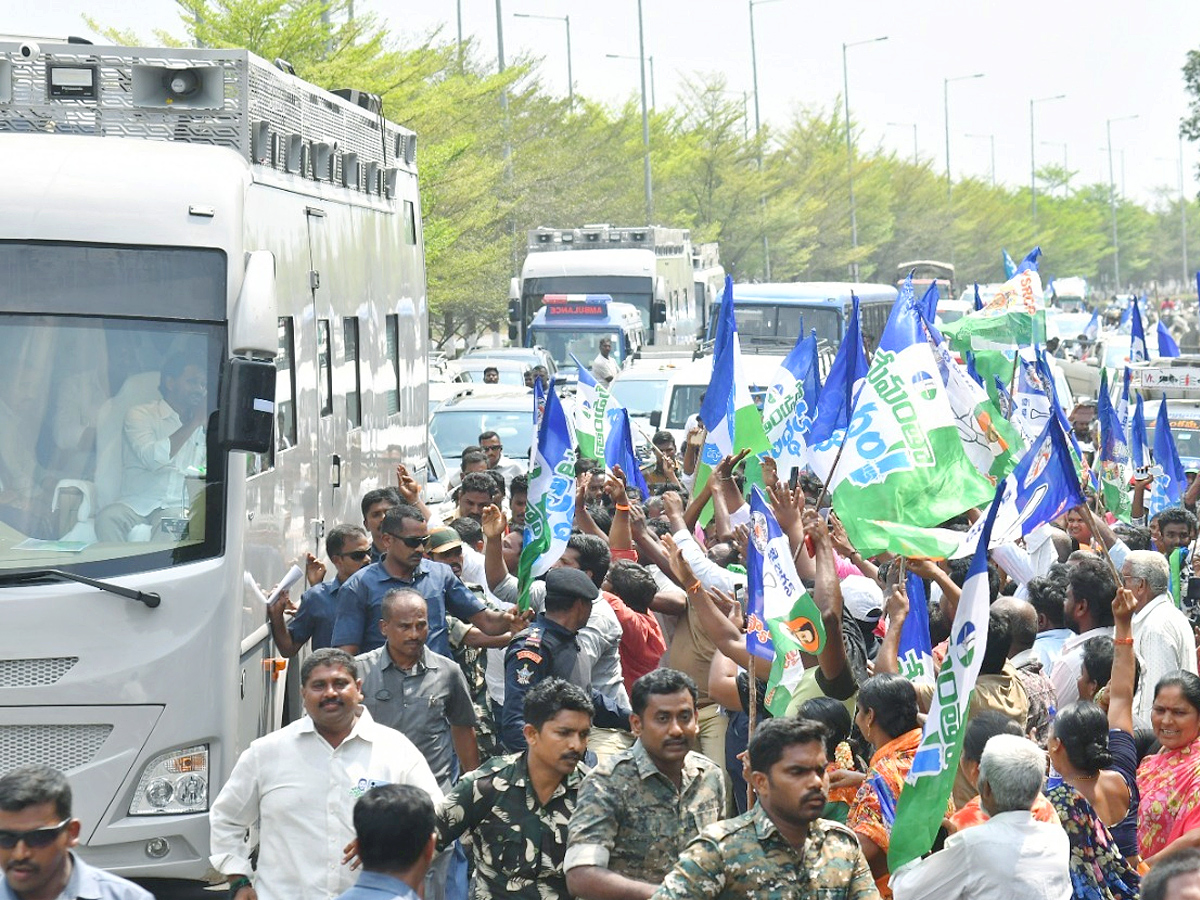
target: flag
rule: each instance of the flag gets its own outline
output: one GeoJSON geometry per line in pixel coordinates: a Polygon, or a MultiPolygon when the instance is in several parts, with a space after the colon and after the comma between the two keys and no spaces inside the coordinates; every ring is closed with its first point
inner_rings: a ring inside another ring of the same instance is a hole
{"type": "Polygon", "coordinates": [[[734,313],[732,277],[726,276],[723,300],[719,308],[714,344],[712,378],[699,413],[707,432],[697,472],[695,492],[702,491],[712,470],[727,456],[748,448],[755,455],[770,451],[771,444],[764,431],[761,415],[753,399],[742,367],[740,345],[734,313]]]}
{"type": "MultiPolygon", "coordinates": [[[[869,367],[861,335],[860,303],[857,297],[852,294],[852,312],[845,334],[822,387],[810,433],[810,445],[828,441],[836,431],[845,429],[849,424],[855,398],[865,380],[869,367]]],[[[832,461],[831,457],[820,466],[814,458],[812,467],[823,480],[827,477],[828,467],[832,461]]],[[[900,291],[901,299],[907,294],[911,299],[913,295],[910,276],[900,291]]]]}
{"type": "Polygon", "coordinates": [[[935,320],[939,295],[936,278],[929,284],[920,301],[919,310],[921,314],[927,323],[933,323],[935,320]]]}
{"type": "MultiPolygon", "coordinates": [[[[902,292],[887,321],[848,426],[835,432],[828,441],[814,447],[815,454],[824,460],[841,448],[842,458],[826,482],[851,543],[866,556],[889,550],[906,555],[940,555],[940,542],[930,537],[928,550],[921,552],[921,533],[985,501],[992,493],[992,484],[975,469],[963,448],[947,394],[922,325],[917,305],[902,292]]],[[[831,393],[827,382],[821,401],[831,393]]]]}
{"type": "Polygon", "coordinates": [[[530,589],[533,579],[545,573],[563,555],[572,530],[575,507],[575,440],[571,423],[566,415],[552,383],[546,392],[545,409],[540,421],[531,462],[528,497],[522,548],[518,563],[519,607],[522,611],[530,609],[530,589]]]}
{"type": "Polygon", "coordinates": [[[1131,362],[1145,361],[1149,359],[1142,318],[1140,310],[1136,301],[1132,301],[1131,314],[1131,346],[1129,358],[1131,362]]]}
{"type": "Polygon", "coordinates": [[[1118,323],[1119,327],[1126,325],[1129,321],[1132,309],[1132,305],[1136,303],[1136,298],[1131,297],[1129,304],[1126,305],[1121,312],[1118,323]]]}
{"type": "Polygon", "coordinates": [[[1035,246],[1025,257],[1015,270],[1014,275],[1018,275],[1024,272],[1029,271],[1038,272],[1038,260],[1042,253],[1040,246],[1035,246]]]}
{"type": "Polygon", "coordinates": [[[909,611],[901,629],[898,650],[899,672],[910,681],[932,683],[936,676],[936,668],[932,651],[928,615],[927,598],[924,581],[913,572],[906,572],[906,592],[909,603],[909,611]]]}
{"type": "Polygon", "coordinates": [[[968,351],[995,350],[1007,350],[1020,346],[1039,345],[1045,342],[1045,308],[1043,287],[1035,264],[1029,264],[1028,257],[1014,276],[1004,283],[981,310],[967,314],[955,321],[944,325],[941,330],[950,340],[952,348],[962,354],[968,351]]]}
{"type": "Polygon", "coordinates": [[[1143,400],[1139,393],[1136,398],[1135,407],[1130,426],[1129,443],[1131,459],[1135,469],[1144,469],[1150,465],[1148,432],[1145,420],[1143,400]]]}
{"type": "Polygon", "coordinates": [[[575,356],[570,354],[578,369],[578,377],[574,410],[574,427],[581,457],[604,462],[606,456],[606,439],[613,411],[622,405],[612,396],[608,387],[597,383],[587,367],[582,365],[575,356]]]}
{"type": "Polygon", "coordinates": [[[984,304],[983,303],[980,294],[978,282],[974,282],[974,310],[978,311],[982,309],[984,304]]]}
{"type": "Polygon", "coordinates": [[[888,852],[888,867],[892,872],[929,851],[943,819],[958,768],[966,726],[969,702],[986,648],[989,611],[988,550],[993,523],[998,509],[1002,485],[984,521],[978,548],[973,557],[955,616],[947,655],[937,678],[933,697],[920,742],[898,801],[888,852]]]}
{"type": "Polygon", "coordinates": [[[1052,401],[1046,381],[1038,371],[1036,364],[1020,358],[1017,369],[1017,379],[1012,396],[1015,403],[1013,420],[1023,433],[1032,436],[1039,434],[1044,427],[1046,419],[1052,417],[1052,401]]]}
{"type": "MultiPolygon", "coordinates": [[[[999,508],[988,512],[986,529],[991,535],[993,545],[1015,541],[1045,523],[1053,520],[1085,502],[1062,419],[1056,416],[1050,416],[1039,434],[1011,474],[999,485],[993,505],[999,508]]],[[[975,552],[985,530],[982,518],[967,532],[954,556],[965,557],[975,552]]]]}
{"type": "Polygon", "coordinates": [[[1186,481],[1186,476],[1175,445],[1171,431],[1167,407],[1167,403],[1164,399],[1160,404],[1156,425],[1154,444],[1154,458],[1156,466],[1162,473],[1156,472],[1148,503],[1149,516],[1153,516],[1165,508],[1181,504],[1186,481]]]}
{"type": "Polygon", "coordinates": [[[1163,322],[1159,320],[1157,327],[1158,356],[1162,357],[1176,357],[1180,356],[1180,349],[1163,322]]]}
{"type": "Polygon", "coordinates": [[[1005,419],[982,386],[972,379],[951,355],[945,343],[941,343],[934,350],[958,431],[966,454],[979,472],[995,480],[1002,478],[1012,470],[1020,453],[1024,448],[1024,443],[1015,428],[1005,419]]]}
{"type": "Polygon", "coordinates": [[[975,359],[975,354],[968,352],[966,355],[966,372],[980,387],[984,387],[984,381],[977,369],[975,359]]]}
{"type": "Polygon", "coordinates": [[[755,486],[750,495],[749,541],[747,547],[747,583],[748,601],[747,648],[750,653],[773,662],[763,703],[774,717],[785,716],[804,670],[801,660],[801,652],[816,654],[823,648],[826,635],[820,611],[797,575],[788,538],[782,531],[764,494],[755,486]]]}
{"type": "Polygon", "coordinates": [[[1094,341],[1098,338],[1100,326],[1099,317],[1099,308],[1093,310],[1091,318],[1083,331],[1083,335],[1090,341],[1094,341]]]}
{"type": "Polygon", "coordinates": [[[1096,466],[1099,472],[1105,507],[1120,519],[1128,522],[1132,514],[1131,499],[1128,489],[1129,445],[1124,427],[1111,400],[1106,379],[1106,370],[1102,369],[1102,383],[1098,398],[1097,413],[1100,429],[1100,441],[1096,458],[1096,466]]]}
{"type": "Polygon", "coordinates": [[[1002,249],[1002,260],[1005,280],[1011,279],[1016,273],[1016,265],[1012,258],[1006,249],[1002,249]]]}
{"type": "Polygon", "coordinates": [[[780,364],[773,376],[763,406],[763,426],[771,445],[771,455],[775,458],[779,472],[786,473],[792,468],[807,466],[807,441],[820,391],[816,333],[815,329],[808,337],[800,337],[790,353],[780,364]]]}
{"type": "Polygon", "coordinates": [[[1127,365],[1123,371],[1123,385],[1121,395],[1117,405],[1116,410],[1121,422],[1123,428],[1128,428],[1129,418],[1129,403],[1132,373],[1127,365]]]}
{"type": "Polygon", "coordinates": [[[649,497],[649,490],[633,447],[632,438],[632,427],[627,410],[623,407],[618,407],[609,428],[604,448],[604,460],[606,469],[610,471],[619,466],[626,478],[627,486],[639,488],[643,500],[649,497]]]}
{"type": "MultiPolygon", "coordinates": [[[[534,429],[535,435],[539,428],[544,412],[546,400],[545,389],[543,388],[541,378],[534,379],[533,387],[534,407],[533,411],[534,429]]],[[[536,443],[531,449],[530,455],[531,465],[533,461],[536,450],[536,443]]]]}

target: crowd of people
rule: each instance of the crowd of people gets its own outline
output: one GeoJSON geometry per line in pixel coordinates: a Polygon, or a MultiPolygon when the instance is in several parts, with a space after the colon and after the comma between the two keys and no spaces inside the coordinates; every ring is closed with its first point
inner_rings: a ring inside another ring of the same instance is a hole
{"type": "MultiPolygon", "coordinates": [[[[764,465],[765,492],[824,625],[825,643],[805,664],[784,716],[764,706],[770,663],[747,651],[744,597],[749,535],[742,452],[723,459],[701,485],[696,478],[696,442],[658,433],[648,497],[590,460],[578,462],[574,527],[561,557],[518,606],[520,558],[530,482],[491,431],[464,453],[452,500],[433,508],[408,472],[362,498],[362,524],[341,523],[325,537],[326,562],[308,559],[308,587],[296,603],[285,591],[267,610],[275,641],[285,657],[299,654],[303,717],[250,744],[211,805],[211,864],[229,883],[232,900],[422,897],[426,900],[682,898],[1128,898],[1195,897],[1200,889],[1200,693],[1196,641],[1166,554],[1197,541],[1197,518],[1185,505],[1167,508],[1143,524],[1111,526],[1100,513],[1075,509],[1027,543],[1024,565],[1006,567],[1004,553],[989,564],[990,617],[954,784],[932,853],[892,872],[888,854],[896,812],[938,686],[903,674],[899,635],[912,611],[903,570],[923,580],[930,642],[939,661],[945,652],[970,560],[863,558],[826,502],[824,486],[807,472],[788,482],[764,465]]],[[[11,897],[143,897],[140,889],[93,869],[71,852],[81,830],[61,774],[29,766],[0,778],[0,858],[11,897]]],[[[976,510],[944,526],[965,531],[976,510]]]]}

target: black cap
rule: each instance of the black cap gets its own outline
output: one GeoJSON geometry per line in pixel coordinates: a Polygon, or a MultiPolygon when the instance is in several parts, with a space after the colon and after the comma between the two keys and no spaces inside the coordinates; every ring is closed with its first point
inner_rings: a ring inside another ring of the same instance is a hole
{"type": "Polygon", "coordinates": [[[593,602],[600,592],[589,576],[580,570],[566,567],[554,567],[547,572],[545,577],[547,604],[553,606],[566,607],[577,601],[593,602]]]}

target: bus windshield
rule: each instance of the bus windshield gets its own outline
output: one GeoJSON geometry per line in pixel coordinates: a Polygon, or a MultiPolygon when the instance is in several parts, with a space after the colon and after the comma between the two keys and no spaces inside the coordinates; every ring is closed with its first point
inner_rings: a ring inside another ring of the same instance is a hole
{"type": "Polygon", "coordinates": [[[221,553],[225,465],[207,433],[216,402],[220,364],[225,354],[225,328],[215,317],[225,304],[225,259],[220,251],[81,247],[77,245],[0,245],[0,358],[6,359],[9,372],[0,387],[0,570],[68,568],[99,577],[146,571],[221,553]]]}
{"type": "Polygon", "coordinates": [[[611,355],[619,364],[624,356],[624,344],[620,335],[613,330],[597,331],[571,331],[534,329],[532,333],[532,342],[546,350],[559,368],[575,369],[575,363],[571,357],[572,353],[583,366],[589,366],[598,354],[600,341],[606,338],[612,342],[611,355]]]}
{"type": "Polygon", "coordinates": [[[826,341],[835,348],[840,344],[844,319],[840,310],[827,304],[812,306],[761,304],[738,302],[735,307],[739,338],[743,345],[762,344],[779,344],[787,352],[795,343],[803,328],[805,333],[816,328],[818,341],[826,341]]]}

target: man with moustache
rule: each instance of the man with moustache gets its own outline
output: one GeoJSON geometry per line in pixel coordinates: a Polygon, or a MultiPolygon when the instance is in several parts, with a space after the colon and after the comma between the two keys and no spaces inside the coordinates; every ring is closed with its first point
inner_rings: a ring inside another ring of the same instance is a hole
{"type": "Polygon", "coordinates": [[[698,740],[697,689],[690,676],[676,670],[662,667],[642,676],[633,684],[631,726],[637,740],[633,747],[601,762],[583,781],[570,826],[565,866],[570,893],[581,900],[644,900],[652,895],[688,843],[706,826],[716,824],[724,815],[726,803],[723,771],[718,766],[692,749],[698,740]]]}
{"type": "Polygon", "coordinates": [[[783,896],[804,900],[828,896],[851,900],[878,900],[879,896],[868,864],[853,832],[840,824],[820,818],[827,796],[825,727],[812,720],[782,718],[769,720],[760,725],[748,744],[750,779],[760,803],[744,815],[709,826],[687,847],[653,896],[653,900],[760,900],[783,896]]]}
{"type": "Polygon", "coordinates": [[[210,811],[212,866],[230,882],[230,900],[326,900],[348,891],[355,881],[351,869],[342,864],[342,849],[354,839],[353,812],[355,801],[373,786],[392,783],[413,785],[426,790],[436,804],[444,795],[423,755],[403,733],[377,723],[362,705],[361,680],[355,659],[337,648],[324,648],[307,657],[301,669],[302,698],[307,716],[255,741],[240,756],[210,811]],[[257,866],[252,865],[244,834],[257,823],[260,829],[257,866]]]}
{"type": "Polygon", "coordinates": [[[472,900],[570,900],[564,872],[568,825],[586,769],[579,765],[587,749],[593,706],[585,690],[556,677],[536,683],[524,696],[523,727],[526,749],[520,753],[494,758],[463,777],[440,804],[437,817],[440,848],[469,835],[476,868],[472,900]]]}
{"type": "Polygon", "coordinates": [[[47,766],[30,765],[13,770],[0,778],[0,865],[5,875],[0,897],[13,900],[151,900],[153,895],[133,883],[87,864],[70,850],[78,844],[81,821],[72,817],[70,784],[62,773],[47,766]]]}

